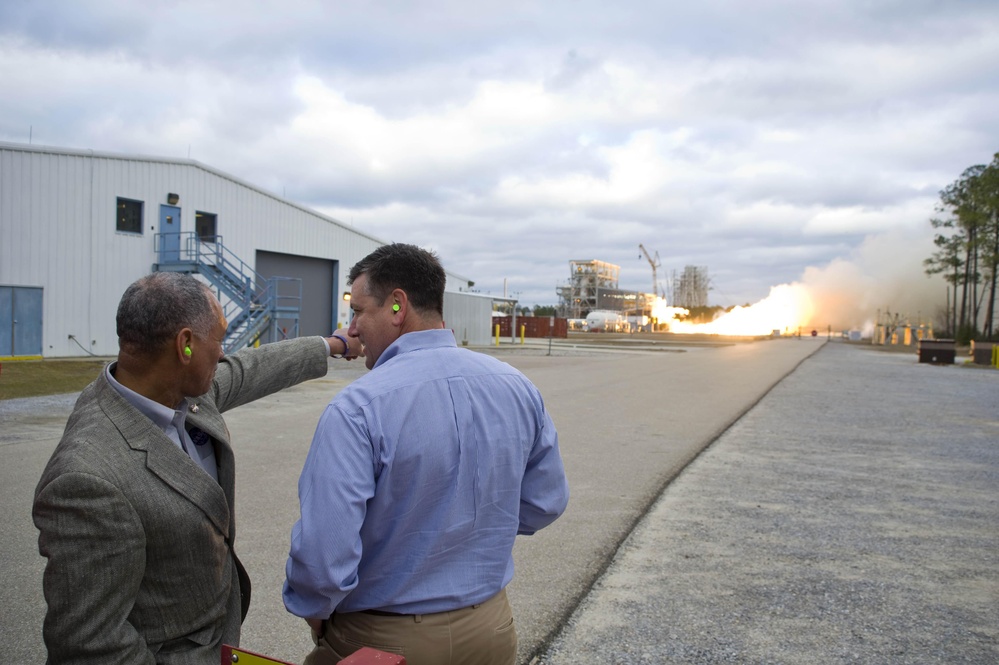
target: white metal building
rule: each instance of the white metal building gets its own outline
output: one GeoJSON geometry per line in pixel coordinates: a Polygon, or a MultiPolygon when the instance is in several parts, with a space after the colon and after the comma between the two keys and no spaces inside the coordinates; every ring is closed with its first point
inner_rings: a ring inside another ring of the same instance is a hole
{"type": "MultiPolygon", "coordinates": [[[[0,357],[31,357],[114,356],[117,352],[115,309],[126,286],[143,275],[162,268],[194,246],[203,258],[208,252],[263,278],[289,277],[300,285],[300,305],[290,330],[272,322],[271,335],[324,334],[349,322],[349,305],[342,299],[350,266],[386,242],[193,160],[166,159],[4,143],[0,143],[0,357]]],[[[460,344],[488,345],[490,338],[492,299],[468,292],[471,282],[449,271],[444,317],[460,344]]]]}

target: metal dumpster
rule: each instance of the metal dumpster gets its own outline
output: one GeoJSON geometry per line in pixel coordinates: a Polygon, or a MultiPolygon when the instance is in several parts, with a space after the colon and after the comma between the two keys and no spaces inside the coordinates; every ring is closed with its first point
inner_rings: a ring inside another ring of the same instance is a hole
{"type": "Polygon", "coordinates": [[[956,344],[954,339],[925,339],[919,340],[918,347],[918,363],[945,364],[954,364],[956,356],[956,344]]]}
{"type": "Polygon", "coordinates": [[[973,362],[978,365],[992,365],[993,361],[993,348],[994,344],[991,342],[981,342],[971,341],[971,353],[973,358],[973,362]]]}

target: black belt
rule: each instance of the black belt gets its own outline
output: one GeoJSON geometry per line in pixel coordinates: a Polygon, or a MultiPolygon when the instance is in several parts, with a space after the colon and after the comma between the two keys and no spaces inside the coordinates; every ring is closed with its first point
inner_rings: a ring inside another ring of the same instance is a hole
{"type": "Polygon", "coordinates": [[[373,609],[360,610],[360,614],[361,613],[378,616],[393,616],[397,617],[408,616],[414,616],[411,614],[406,614],[373,609]]]}

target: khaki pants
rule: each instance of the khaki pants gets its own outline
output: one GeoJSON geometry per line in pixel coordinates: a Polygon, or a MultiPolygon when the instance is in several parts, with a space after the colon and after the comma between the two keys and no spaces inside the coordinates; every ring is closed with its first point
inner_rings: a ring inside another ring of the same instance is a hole
{"type": "Polygon", "coordinates": [[[317,647],[305,658],[304,665],[333,665],[362,647],[366,646],[390,653],[404,656],[408,665],[514,665],[516,660],[517,638],[510,606],[504,589],[491,599],[481,604],[457,610],[423,615],[377,615],[363,612],[336,614],[323,624],[323,635],[312,634],[317,647]]]}

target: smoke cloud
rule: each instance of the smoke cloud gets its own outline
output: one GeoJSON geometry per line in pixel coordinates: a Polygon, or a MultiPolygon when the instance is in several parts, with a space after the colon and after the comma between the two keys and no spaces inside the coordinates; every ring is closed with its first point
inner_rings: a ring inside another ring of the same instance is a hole
{"type": "Polygon", "coordinates": [[[848,257],[835,259],[824,267],[810,267],[805,270],[801,282],[812,298],[814,314],[804,325],[824,331],[830,325],[834,331],[848,329],[869,331],[877,320],[878,314],[882,316],[899,314],[901,322],[914,325],[935,323],[946,309],[947,287],[941,275],[927,276],[922,262],[935,252],[932,227],[927,223],[924,228],[903,228],[869,236],[848,257]]]}
{"type": "MultiPolygon", "coordinates": [[[[902,228],[868,236],[848,257],[835,259],[823,267],[807,267],[800,281],[773,286],[767,297],[747,307],[736,307],[722,314],[709,323],[670,321],[670,331],[677,333],[699,333],[729,335],[764,335],[776,331],[782,334],[858,330],[865,336],[870,336],[877,322],[897,321],[901,325],[934,325],[946,308],[946,285],[941,275],[927,276],[922,262],[934,252],[932,227],[927,224],[925,229],[902,228]]],[[[660,321],[669,320],[676,314],[686,314],[686,310],[664,307],[656,315],[660,321]]]]}

